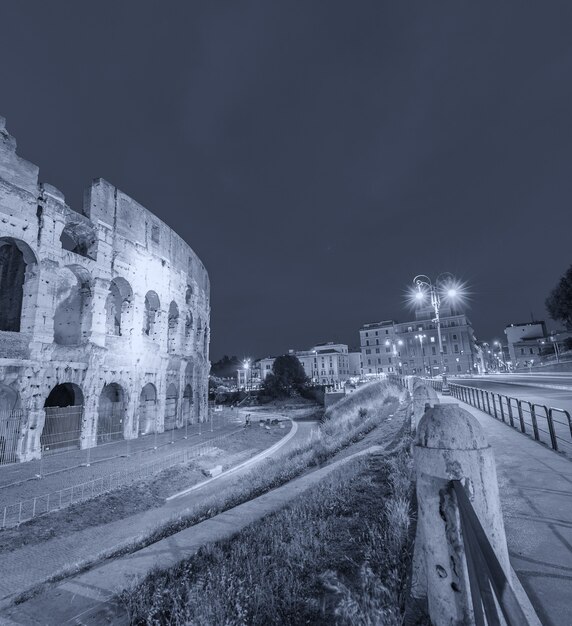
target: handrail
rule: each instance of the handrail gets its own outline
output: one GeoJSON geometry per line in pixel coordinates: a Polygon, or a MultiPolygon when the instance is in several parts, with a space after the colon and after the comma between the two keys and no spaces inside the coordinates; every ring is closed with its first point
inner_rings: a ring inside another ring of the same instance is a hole
{"type": "Polygon", "coordinates": [[[562,446],[567,446],[572,452],[572,419],[568,410],[543,405],[494,392],[477,387],[472,387],[455,383],[450,383],[451,395],[457,399],[468,404],[517,429],[522,433],[529,435],[538,442],[548,445],[555,451],[560,451],[562,446]]]}
{"type": "MultiPolygon", "coordinates": [[[[555,451],[560,451],[563,447],[567,448],[568,453],[572,455],[572,417],[569,411],[559,408],[543,405],[494,392],[478,387],[473,387],[452,382],[449,382],[450,393],[453,397],[474,407],[509,425],[539,442],[551,447],[555,451]]],[[[391,374],[387,378],[392,382],[407,389],[407,377],[391,374]]],[[[443,381],[434,379],[422,379],[425,384],[429,384],[437,391],[441,391],[443,381]]]]}
{"type": "Polygon", "coordinates": [[[458,480],[451,480],[460,515],[460,522],[465,551],[473,609],[476,626],[495,625],[500,623],[497,603],[508,626],[522,626],[528,622],[515,594],[466,493],[462,483],[458,480]]]}

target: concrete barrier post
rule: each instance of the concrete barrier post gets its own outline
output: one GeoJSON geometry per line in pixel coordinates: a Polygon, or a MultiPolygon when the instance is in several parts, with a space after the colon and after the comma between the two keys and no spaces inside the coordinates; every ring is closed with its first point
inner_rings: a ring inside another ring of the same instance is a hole
{"type": "Polygon", "coordinates": [[[427,411],[419,423],[414,450],[417,484],[418,520],[414,557],[411,595],[414,602],[426,600],[430,618],[435,625],[473,625],[474,620],[465,553],[456,498],[451,487],[450,480],[460,480],[464,486],[473,507],[508,579],[512,579],[499,496],[495,464],[492,451],[477,420],[469,413],[455,404],[436,405],[427,411]]]}

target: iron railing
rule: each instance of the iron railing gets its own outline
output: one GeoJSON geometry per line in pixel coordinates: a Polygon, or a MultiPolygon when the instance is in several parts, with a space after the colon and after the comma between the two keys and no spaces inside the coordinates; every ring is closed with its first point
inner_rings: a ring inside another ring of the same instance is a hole
{"type": "MultiPolygon", "coordinates": [[[[569,410],[539,404],[479,388],[453,383],[449,383],[450,392],[453,397],[474,407],[484,412],[553,449],[553,450],[572,454],[572,420],[569,410]]],[[[395,383],[407,388],[407,377],[390,374],[390,380],[395,383]]],[[[424,384],[429,384],[437,391],[442,391],[442,381],[434,379],[423,379],[424,384]]]]}
{"type": "Polygon", "coordinates": [[[530,435],[535,440],[549,446],[554,450],[572,452],[572,421],[570,413],[566,410],[539,404],[490,391],[480,388],[470,387],[453,383],[449,385],[452,395],[459,400],[473,406],[518,430],[524,434],[530,435]]]}
{"type": "Polygon", "coordinates": [[[18,442],[22,426],[25,422],[25,414],[23,410],[12,410],[10,411],[0,411],[0,465],[13,463],[17,461],[17,450],[18,442]]]}
{"type": "Polygon", "coordinates": [[[203,442],[178,451],[170,455],[158,458],[148,463],[136,464],[91,480],[69,486],[69,487],[16,502],[0,509],[0,528],[13,527],[37,517],[98,496],[110,491],[133,483],[139,480],[147,479],[160,472],[176,465],[188,462],[192,459],[207,454],[218,444],[242,431],[242,427],[227,433],[209,439],[203,442]]]}
{"type": "Polygon", "coordinates": [[[465,551],[474,619],[476,626],[495,625],[501,623],[499,610],[508,626],[520,626],[528,622],[512,587],[478,518],[461,482],[457,480],[451,481],[459,512],[461,532],[465,551]]]}

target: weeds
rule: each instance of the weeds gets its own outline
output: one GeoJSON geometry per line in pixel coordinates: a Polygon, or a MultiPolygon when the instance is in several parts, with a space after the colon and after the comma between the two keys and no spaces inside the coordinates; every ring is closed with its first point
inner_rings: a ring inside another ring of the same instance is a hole
{"type": "Polygon", "coordinates": [[[132,624],[307,624],[400,624],[404,609],[403,598],[411,552],[409,497],[412,490],[405,477],[410,476],[407,447],[401,447],[392,458],[365,457],[351,461],[331,474],[317,486],[296,499],[285,509],[245,529],[232,539],[204,547],[193,557],[168,570],[153,572],[140,584],[123,593],[121,598],[129,613],[132,624]],[[405,472],[404,477],[396,481],[393,476],[394,471],[405,472]],[[408,486],[400,493],[395,492],[395,484],[408,486]]]}

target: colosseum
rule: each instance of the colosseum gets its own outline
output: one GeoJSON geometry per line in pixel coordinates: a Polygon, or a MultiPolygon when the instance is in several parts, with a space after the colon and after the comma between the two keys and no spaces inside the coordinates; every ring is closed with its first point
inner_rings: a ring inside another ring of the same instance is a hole
{"type": "Polygon", "coordinates": [[[38,181],[38,167],[16,155],[16,140],[6,131],[4,118],[0,118],[0,464],[31,460],[57,450],[92,447],[104,442],[178,428],[187,423],[203,420],[207,410],[210,281],[204,265],[185,242],[153,214],[104,179],[96,179],[85,193],[81,213],[70,208],[58,188],[38,181]]]}

